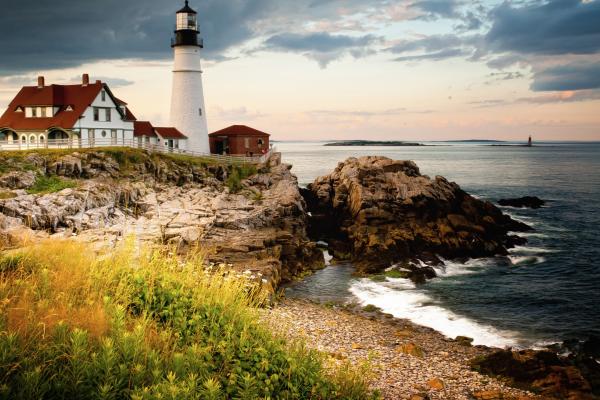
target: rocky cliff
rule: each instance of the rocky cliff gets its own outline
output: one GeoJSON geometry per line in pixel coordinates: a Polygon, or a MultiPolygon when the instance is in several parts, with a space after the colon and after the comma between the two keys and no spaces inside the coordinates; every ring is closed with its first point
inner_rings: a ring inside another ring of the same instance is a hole
{"type": "Polygon", "coordinates": [[[179,156],[153,155],[137,150],[107,150],[103,151],[4,153],[0,156],[0,231],[4,246],[9,246],[25,235],[61,237],[72,237],[96,244],[100,247],[113,245],[127,237],[132,237],[139,242],[173,244],[181,253],[200,245],[209,262],[226,262],[243,271],[248,270],[274,284],[323,265],[322,252],[307,238],[305,203],[299,192],[296,179],[286,165],[263,166],[257,170],[253,167],[218,165],[205,160],[179,156]]]}
{"type": "Polygon", "coordinates": [[[489,202],[479,200],[466,193],[457,185],[440,176],[432,178],[421,174],[416,164],[410,161],[397,161],[382,157],[350,158],[339,164],[331,174],[317,179],[303,193],[312,213],[311,230],[315,238],[328,241],[335,257],[352,259],[361,271],[369,273],[377,272],[393,264],[414,258],[435,259],[435,254],[448,258],[489,256],[508,253],[506,249],[523,240],[508,232],[528,230],[528,226],[513,220],[489,202]]]}

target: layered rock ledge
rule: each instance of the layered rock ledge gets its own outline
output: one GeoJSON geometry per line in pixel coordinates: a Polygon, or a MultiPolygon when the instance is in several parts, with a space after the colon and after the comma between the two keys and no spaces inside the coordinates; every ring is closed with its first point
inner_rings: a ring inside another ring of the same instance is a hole
{"type": "Polygon", "coordinates": [[[306,271],[323,266],[323,254],[306,235],[306,206],[288,165],[237,166],[215,164],[207,160],[179,156],[157,155],[127,148],[77,152],[59,151],[2,154],[0,174],[0,229],[3,247],[8,247],[27,235],[37,237],[71,237],[95,244],[99,247],[112,246],[130,236],[140,243],[172,244],[181,253],[200,246],[209,262],[230,264],[241,270],[248,271],[274,285],[306,271]],[[46,177],[70,184],[65,189],[34,194],[37,182],[46,177]]]}
{"type": "Polygon", "coordinates": [[[352,260],[361,272],[373,273],[412,258],[433,259],[438,255],[446,258],[479,257],[507,254],[507,249],[524,240],[509,233],[513,231],[523,231],[531,229],[526,225],[511,219],[490,202],[478,200],[465,192],[456,184],[440,176],[432,178],[421,174],[416,164],[411,161],[397,161],[384,157],[350,158],[339,164],[331,174],[316,179],[303,193],[312,214],[310,231],[314,238],[327,241],[334,256],[352,260]]]}

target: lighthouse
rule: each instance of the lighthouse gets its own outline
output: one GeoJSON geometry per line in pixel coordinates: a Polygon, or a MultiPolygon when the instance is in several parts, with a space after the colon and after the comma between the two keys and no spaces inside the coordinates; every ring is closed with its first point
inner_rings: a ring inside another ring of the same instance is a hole
{"type": "Polygon", "coordinates": [[[199,32],[197,20],[197,12],[190,7],[187,0],[185,6],[176,13],[176,30],[170,46],[174,49],[174,61],[170,118],[171,125],[175,127],[188,137],[187,144],[187,150],[203,153],[210,153],[204,96],[203,92],[202,73],[200,59],[200,51],[203,47],[203,41],[199,36],[199,32]]]}

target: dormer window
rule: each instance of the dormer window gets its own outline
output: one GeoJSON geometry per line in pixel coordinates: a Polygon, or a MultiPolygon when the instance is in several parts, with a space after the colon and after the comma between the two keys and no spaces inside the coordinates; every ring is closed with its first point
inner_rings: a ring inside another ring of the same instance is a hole
{"type": "Polygon", "coordinates": [[[73,111],[73,107],[70,105],[68,105],[65,109],[65,111],[71,112],[73,111]]]}
{"type": "Polygon", "coordinates": [[[106,91],[104,90],[102,90],[101,95],[101,101],[104,102],[106,101],[106,91]]]}
{"type": "Polygon", "coordinates": [[[20,106],[16,108],[15,112],[17,112],[21,113],[25,110],[22,109],[24,108],[20,106]]]}

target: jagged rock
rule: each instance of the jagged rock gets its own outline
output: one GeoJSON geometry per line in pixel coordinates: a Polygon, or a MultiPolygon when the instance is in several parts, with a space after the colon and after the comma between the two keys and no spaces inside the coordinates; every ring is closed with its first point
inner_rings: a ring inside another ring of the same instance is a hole
{"type": "Polygon", "coordinates": [[[533,196],[525,196],[525,197],[510,199],[502,199],[497,202],[502,206],[507,206],[519,208],[531,208],[536,209],[540,208],[545,205],[545,201],[537,197],[533,196]]]}
{"type": "Polygon", "coordinates": [[[508,378],[512,384],[529,388],[547,398],[554,398],[593,399],[592,388],[586,378],[582,375],[581,370],[553,352],[547,351],[524,350],[520,351],[504,350],[499,350],[486,356],[471,361],[471,366],[479,372],[495,376],[502,376],[508,378]]]}
{"type": "MultiPolygon", "coordinates": [[[[39,172],[73,179],[79,184],[74,188],[43,195],[30,195],[23,191],[15,191],[17,197],[0,200],[0,231],[5,236],[17,227],[47,235],[70,236],[75,234],[79,240],[95,243],[100,247],[112,246],[130,235],[140,242],[173,244],[181,253],[200,246],[206,253],[206,261],[228,263],[241,270],[249,270],[258,278],[265,279],[273,285],[308,270],[324,266],[323,252],[306,235],[306,205],[298,189],[297,181],[287,165],[272,165],[242,182],[243,190],[237,194],[230,194],[224,183],[231,167],[220,165],[204,165],[200,163],[124,149],[118,150],[74,152],[67,155],[37,154],[34,160],[27,160],[40,168],[39,172]]],[[[36,176],[34,172],[15,172],[0,176],[0,182],[28,179],[33,184],[36,176]]],[[[19,185],[27,187],[29,183],[19,185]]]]}
{"type": "Polygon", "coordinates": [[[488,256],[507,253],[507,248],[512,246],[515,239],[508,235],[508,231],[519,231],[531,229],[526,225],[511,219],[491,203],[478,200],[461,190],[458,185],[438,176],[434,179],[421,175],[417,165],[411,161],[397,161],[384,157],[350,158],[341,164],[329,175],[316,179],[303,193],[313,217],[310,230],[313,238],[327,241],[334,256],[351,258],[361,272],[377,272],[397,262],[419,257],[426,254],[438,254],[447,258],[488,256]]]}
{"type": "Polygon", "coordinates": [[[36,176],[34,172],[30,171],[12,171],[5,174],[0,177],[0,187],[3,187],[11,189],[26,189],[31,187],[35,182],[36,176]]]}

